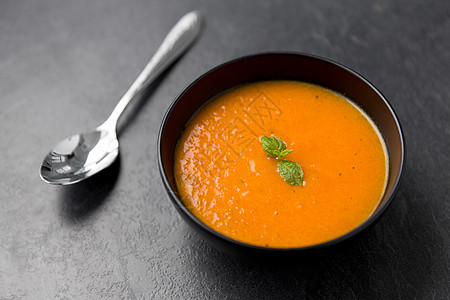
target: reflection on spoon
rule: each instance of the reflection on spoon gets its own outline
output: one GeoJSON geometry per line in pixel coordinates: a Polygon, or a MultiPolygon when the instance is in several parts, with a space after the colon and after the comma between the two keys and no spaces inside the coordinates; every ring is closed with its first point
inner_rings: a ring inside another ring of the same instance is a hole
{"type": "Polygon", "coordinates": [[[172,29],[144,69],[119,102],[107,120],[97,128],[92,131],[71,136],[65,139],[55,146],[47,155],[43,161],[40,170],[40,176],[46,182],[52,184],[66,185],[75,183],[85,179],[99,172],[112,164],[118,155],[119,151],[119,144],[116,133],[117,121],[127,105],[138,93],[142,91],[188,48],[198,35],[201,25],[199,14],[194,11],[183,16],[172,29]]]}

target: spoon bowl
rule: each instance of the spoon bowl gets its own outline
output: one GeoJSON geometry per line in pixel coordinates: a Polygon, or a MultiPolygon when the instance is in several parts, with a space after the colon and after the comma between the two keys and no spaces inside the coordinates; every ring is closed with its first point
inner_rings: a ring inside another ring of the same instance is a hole
{"type": "Polygon", "coordinates": [[[200,15],[194,11],[183,16],[168,34],[159,48],[138,77],[121,99],[109,117],[102,125],[91,131],[71,136],[58,143],[46,156],[41,164],[40,175],[44,181],[51,184],[66,185],[79,182],[97,173],[111,165],[119,154],[119,144],[116,133],[117,121],[128,104],[135,96],[141,92],[165,70],[190,46],[197,36],[201,28],[200,15]]]}
{"type": "Polygon", "coordinates": [[[67,138],[58,143],[45,158],[41,167],[41,178],[48,183],[64,185],[76,183],[110,166],[115,160],[119,152],[119,143],[115,131],[108,130],[100,127],[92,131],[74,135],[67,138]]]}

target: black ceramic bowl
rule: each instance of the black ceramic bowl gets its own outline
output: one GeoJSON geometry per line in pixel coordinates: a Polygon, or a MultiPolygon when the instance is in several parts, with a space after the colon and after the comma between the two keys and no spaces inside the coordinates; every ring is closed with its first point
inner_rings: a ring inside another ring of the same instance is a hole
{"type": "Polygon", "coordinates": [[[256,255],[261,254],[278,255],[282,253],[296,253],[332,245],[347,239],[362,231],[379,218],[393,199],[400,182],[405,160],[404,137],[398,119],[389,103],[384,97],[374,86],[361,76],[344,66],[329,60],[310,55],[291,53],[269,53],[243,57],[223,64],[203,75],[186,88],[171,105],[163,119],[159,135],[158,148],[159,167],[163,182],[170,198],[181,216],[197,231],[213,244],[223,250],[234,253],[256,255]],[[177,142],[187,123],[200,107],[217,95],[235,86],[255,81],[267,80],[282,79],[303,81],[317,84],[338,92],[357,103],[375,122],[384,137],[387,146],[389,157],[389,173],[386,191],[376,211],[362,224],[352,231],[335,239],[322,243],[310,246],[297,248],[269,248],[251,245],[234,240],[219,233],[207,226],[198,219],[185,207],[178,194],[174,176],[174,155],[177,142]]]}

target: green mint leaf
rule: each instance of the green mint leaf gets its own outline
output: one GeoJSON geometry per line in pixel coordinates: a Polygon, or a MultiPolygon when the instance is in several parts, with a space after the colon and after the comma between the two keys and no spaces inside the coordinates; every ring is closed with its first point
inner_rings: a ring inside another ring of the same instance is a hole
{"type": "Polygon", "coordinates": [[[268,157],[281,159],[288,155],[288,154],[293,151],[290,149],[286,149],[286,145],[280,138],[273,136],[267,137],[265,136],[261,137],[261,143],[262,147],[268,157]]]}
{"type": "Polygon", "coordinates": [[[281,151],[279,155],[278,154],[278,158],[280,158],[280,159],[285,157],[294,150],[290,149],[286,149],[282,151],[281,151]]]}
{"type": "Polygon", "coordinates": [[[291,185],[296,185],[303,186],[303,171],[301,167],[298,163],[290,161],[284,160],[282,160],[277,163],[278,167],[278,170],[280,174],[287,183],[291,185]]]}

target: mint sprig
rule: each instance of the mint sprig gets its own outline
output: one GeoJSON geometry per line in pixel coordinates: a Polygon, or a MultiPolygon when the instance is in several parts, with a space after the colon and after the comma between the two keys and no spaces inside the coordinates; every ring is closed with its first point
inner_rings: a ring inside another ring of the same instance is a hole
{"type": "Polygon", "coordinates": [[[303,186],[303,175],[304,175],[303,171],[301,167],[298,163],[286,160],[280,160],[277,164],[279,173],[288,184],[292,185],[296,185],[303,186]]]}
{"type": "Polygon", "coordinates": [[[274,158],[281,159],[285,157],[291,152],[294,150],[290,149],[286,149],[286,144],[279,138],[274,136],[266,137],[268,136],[265,136],[261,137],[261,145],[267,156],[274,158]]]}
{"type": "Polygon", "coordinates": [[[298,163],[287,160],[282,159],[294,150],[290,149],[286,149],[286,145],[280,138],[273,136],[268,137],[264,136],[261,139],[261,145],[267,156],[272,157],[270,158],[280,159],[277,164],[278,168],[278,171],[282,177],[288,184],[293,185],[303,186],[303,178],[304,174],[302,168],[298,163]]]}

